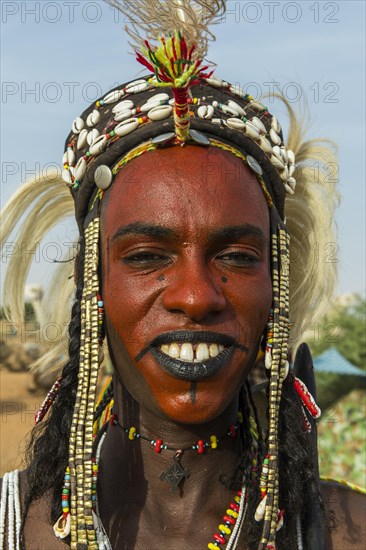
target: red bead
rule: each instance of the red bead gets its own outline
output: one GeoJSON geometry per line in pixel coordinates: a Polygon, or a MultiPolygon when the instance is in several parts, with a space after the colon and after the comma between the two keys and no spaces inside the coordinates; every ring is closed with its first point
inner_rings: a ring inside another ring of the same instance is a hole
{"type": "Polygon", "coordinates": [[[229,524],[234,525],[236,522],[237,521],[233,518],[229,516],[225,515],[224,514],[223,519],[226,523],[231,523],[229,524]]]}
{"type": "Polygon", "coordinates": [[[232,438],[236,438],[237,434],[237,431],[235,425],[231,425],[229,428],[230,435],[232,438]]]}
{"type": "Polygon", "coordinates": [[[221,544],[225,544],[226,543],[226,539],[221,535],[215,533],[213,536],[214,539],[221,544]]]}
{"type": "Polygon", "coordinates": [[[197,443],[198,448],[198,452],[199,454],[203,454],[204,452],[204,441],[202,440],[198,440],[197,443]]]}
{"type": "Polygon", "coordinates": [[[235,503],[231,503],[230,506],[230,508],[236,512],[239,512],[239,506],[235,503]]]}
{"type": "Polygon", "coordinates": [[[155,449],[154,449],[156,453],[160,453],[161,452],[161,448],[163,443],[163,440],[159,439],[157,441],[156,439],[155,445],[155,449]]]}
{"type": "Polygon", "coordinates": [[[114,413],[112,416],[111,414],[110,421],[110,425],[114,426],[115,425],[117,424],[117,417],[114,413]]]}

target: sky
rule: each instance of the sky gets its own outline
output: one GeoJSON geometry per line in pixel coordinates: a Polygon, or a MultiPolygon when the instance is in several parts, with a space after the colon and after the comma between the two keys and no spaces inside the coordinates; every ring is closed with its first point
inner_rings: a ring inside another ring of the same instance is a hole
{"type": "MultiPolygon", "coordinates": [[[[276,85],[297,111],[307,102],[311,115],[310,137],[327,137],[336,142],[339,149],[339,188],[342,198],[336,217],[339,243],[336,256],[339,267],[338,293],[365,292],[365,55],[365,1],[261,1],[227,0],[227,13],[222,23],[214,28],[217,39],[210,47],[208,59],[217,63],[216,74],[232,83],[237,83],[252,95],[273,94],[276,85]]],[[[134,59],[125,34],[123,17],[101,0],[15,1],[2,0],[0,4],[1,14],[1,176],[0,197],[2,207],[27,177],[61,163],[65,140],[73,120],[91,103],[114,86],[139,76],[141,68],[134,59]]],[[[32,266],[29,283],[44,283],[52,278],[54,266],[53,259],[60,259],[66,245],[77,238],[76,225],[68,219],[52,232],[46,244],[47,254],[32,266]]],[[[277,113],[273,99],[270,95],[267,101],[270,111],[277,113]]],[[[7,258],[3,256],[0,268],[6,267],[7,258]]],[[[282,127],[287,128],[281,115],[282,127]]]]}

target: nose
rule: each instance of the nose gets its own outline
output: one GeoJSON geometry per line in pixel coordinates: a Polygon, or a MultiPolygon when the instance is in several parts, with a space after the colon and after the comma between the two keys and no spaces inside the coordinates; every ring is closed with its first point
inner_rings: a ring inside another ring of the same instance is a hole
{"type": "Polygon", "coordinates": [[[202,321],[213,315],[217,315],[226,308],[226,299],[221,288],[217,285],[209,268],[203,262],[193,262],[194,265],[184,265],[176,273],[174,278],[166,288],[162,296],[163,305],[168,312],[175,313],[183,313],[189,319],[196,322],[202,321]]]}

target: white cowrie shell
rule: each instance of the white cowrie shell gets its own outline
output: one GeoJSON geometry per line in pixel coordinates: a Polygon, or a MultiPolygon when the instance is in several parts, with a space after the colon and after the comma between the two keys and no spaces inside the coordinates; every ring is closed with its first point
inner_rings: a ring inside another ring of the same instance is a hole
{"type": "Polygon", "coordinates": [[[62,163],[63,165],[68,164],[68,152],[66,151],[63,155],[62,159],[62,163]]]}
{"type": "Polygon", "coordinates": [[[219,106],[220,110],[226,114],[234,116],[234,117],[238,115],[238,111],[229,106],[224,104],[221,104],[221,106],[219,106]]]}
{"type": "Polygon", "coordinates": [[[294,193],[294,191],[289,184],[288,185],[286,181],[284,184],[285,189],[288,194],[293,195],[294,193]]]}
{"type": "Polygon", "coordinates": [[[273,150],[272,151],[275,156],[282,162],[282,158],[281,151],[280,147],[278,145],[274,145],[276,146],[273,146],[273,150]]]}
{"type": "Polygon", "coordinates": [[[236,85],[230,87],[230,92],[242,98],[243,98],[245,94],[244,95],[244,90],[238,86],[234,86],[236,85]]]}
{"type": "Polygon", "coordinates": [[[260,138],[259,145],[263,151],[267,154],[271,154],[272,152],[272,146],[270,143],[265,137],[261,136],[260,138]]]}
{"type": "Polygon", "coordinates": [[[121,137],[128,134],[133,131],[139,126],[139,122],[137,118],[132,118],[125,120],[118,124],[114,129],[115,133],[120,137],[121,137]]]}
{"type": "Polygon", "coordinates": [[[87,142],[89,146],[99,137],[100,133],[97,129],[94,128],[94,129],[88,132],[87,137],[87,142]]]}
{"type": "Polygon", "coordinates": [[[77,150],[79,150],[83,148],[86,145],[87,141],[88,129],[84,128],[86,129],[81,130],[81,131],[78,137],[77,144],[77,150]]]}
{"type": "Polygon", "coordinates": [[[100,118],[100,114],[99,110],[95,109],[88,115],[86,123],[89,127],[93,127],[94,126],[99,122],[100,118]]]}
{"type": "Polygon", "coordinates": [[[296,168],[294,164],[290,164],[289,167],[289,176],[292,177],[294,175],[296,168]]]}
{"type": "Polygon", "coordinates": [[[246,121],[244,130],[246,135],[251,138],[258,141],[259,140],[261,136],[260,136],[259,132],[255,126],[250,123],[250,121],[246,121]]]}
{"type": "Polygon", "coordinates": [[[261,501],[258,506],[255,512],[254,519],[258,522],[262,520],[264,516],[265,509],[267,498],[267,494],[261,501]]]}
{"type": "Polygon", "coordinates": [[[55,534],[57,538],[63,539],[67,537],[70,533],[71,527],[71,516],[69,513],[66,517],[66,518],[62,515],[53,526],[54,534],[55,534]]]}
{"type": "Polygon", "coordinates": [[[239,119],[237,118],[228,118],[226,122],[229,127],[234,129],[241,130],[245,130],[245,123],[239,119]]]}
{"type": "Polygon", "coordinates": [[[106,190],[111,184],[113,179],[113,175],[111,169],[106,165],[99,165],[95,171],[94,176],[94,180],[98,188],[102,190],[106,190]]]}
{"type": "Polygon", "coordinates": [[[175,103],[175,99],[173,98],[172,97],[169,101],[169,105],[172,105],[172,107],[175,103]]]}
{"type": "Polygon", "coordinates": [[[85,174],[87,168],[87,164],[86,160],[82,157],[81,157],[76,165],[75,170],[75,179],[79,181],[81,181],[83,178],[85,174]]]}
{"type": "Polygon", "coordinates": [[[131,118],[133,112],[131,109],[127,109],[122,111],[117,112],[114,118],[114,120],[118,122],[131,118]]]}
{"type": "Polygon", "coordinates": [[[140,79],[135,81],[128,84],[125,89],[126,93],[136,93],[144,90],[148,88],[149,86],[149,82],[143,79],[140,79]]]}
{"type": "Polygon", "coordinates": [[[110,104],[115,103],[120,100],[120,98],[124,95],[124,91],[122,90],[116,90],[107,94],[103,99],[104,104],[110,104]]]}
{"type": "Polygon", "coordinates": [[[257,117],[253,117],[250,122],[256,126],[256,127],[261,133],[266,134],[266,129],[264,125],[261,120],[257,117]]]}
{"type": "Polygon", "coordinates": [[[292,177],[289,177],[286,183],[294,190],[295,190],[296,186],[296,179],[292,177]]]}
{"type": "Polygon", "coordinates": [[[277,156],[272,154],[272,155],[270,158],[270,160],[273,166],[278,169],[281,170],[285,169],[284,168],[284,164],[277,156]]]}
{"type": "Polygon", "coordinates": [[[70,173],[68,169],[63,169],[62,174],[62,178],[66,183],[71,184],[72,182],[72,178],[70,173]]]}
{"type": "Polygon", "coordinates": [[[295,155],[293,151],[288,149],[287,151],[288,159],[289,163],[291,164],[295,164],[295,155]]]}
{"type": "Polygon", "coordinates": [[[254,100],[251,100],[249,104],[249,106],[255,110],[260,111],[261,111],[265,110],[265,106],[258,101],[254,100]]]}
{"type": "Polygon", "coordinates": [[[75,160],[75,154],[72,148],[68,148],[67,151],[67,156],[68,162],[67,162],[69,166],[72,166],[74,164],[75,160]]]}
{"type": "Polygon", "coordinates": [[[271,128],[269,132],[269,135],[271,140],[275,145],[279,145],[281,143],[281,139],[275,131],[271,128]]]}
{"type": "Polygon", "coordinates": [[[289,363],[286,359],[284,370],[284,379],[286,379],[288,375],[289,371],[289,363]]]}
{"type": "Polygon", "coordinates": [[[131,100],[123,100],[113,107],[112,111],[113,113],[117,113],[121,111],[123,111],[127,109],[132,109],[134,106],[134,102],[131,100]]]}
{"type": "Polygon", "coordinates": [[[289,177],[289,172],[287,166],[285,166],[282,171],[281,170],[280,176],[282,180],[282,181],[287,182],[287,181],[289,177]]]}
{"type": "Polygon", "coordinates": [[[213,124],[215,124],[221,126],[227,126],[226,120],[225,122],[223,119],[219,118],[212,118],[211,120],[213,124]]]}
{"type": "Polygon", "coordinates": [[[152,102],[156,102],[165,101],[169,99],[169,95],[165,93],[158,93],[148,98],[147,103],[152,102]]]}
{"type": "Polygon", "coordinates": [[[214,113],[214,109],[212,105],[203,105],[199,107],[197,111],[199,117],[203,119],[211,119],[214,113]]]}
{"type": "Polygon", "coordinates": [[[148,118],[155,121],[162,120],[169,117],[171,115],[172,111],[172,106],[168,105],[164,105],[160,106],[161,105],[154,107],[147,113],[148,118]]]}
{"type": "Polygon", "coordinates": [[[281,154],[283,159],[286,165],[288,162],[288,154],[286,149],[283,145],[281,148],[281,154]]]}
{"type": "Polygon", "coordinates": [[[89,151],[92,156],[96,156],[100,154],[103,150],[105,147],[107,143],[107,139],[106,135],[100,135],[91,145],[89,151]]]}
{"type": "Polygon", "coordinates": [[[282,527],[284,523],[284,518],[282,514],[280,518],[281,519],[279,519],[276,527],[276,531],[279,531],[282,527]]]}
{"type": "Polygon", "coordinates": [[[83,128],[85,124],[83,119],[80,117],[76,117],[73,122],[72,125],[72,130],[74,134],[79,134],[80,132],[83,128]]]}
{"type": "Polygon", "coordinates": [[[218,78],[206,78],[205,80],[208,84],[213,86],[216,87],[222,87],[224,83],[223,80],[222,80],[218,78]]]}
{"type": "Polygon", "coordinates": [[[277,133],[279,133],[281,131],[281,127],[276,117],[274,115],[271,120],[271,128],[277,133]]]}
{"type": "Polygon", "coordinates": [[[243,117],[247,114],[246,113],[244,109],[234,101],[233,100],[229,100],[228,103],[229,107],[230,107],[235,110],[237,115],[243,117]]]}

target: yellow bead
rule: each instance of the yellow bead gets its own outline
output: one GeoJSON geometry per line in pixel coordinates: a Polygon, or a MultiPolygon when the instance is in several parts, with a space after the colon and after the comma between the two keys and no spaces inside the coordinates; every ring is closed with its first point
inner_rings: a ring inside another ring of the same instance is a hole
{"type": "Polygon", "coordinates": [[[198,98],[194,98],[193,101],[194,104],[197,104],[198,100],[198,98]]]}
{"type": "Polygon", "coordinates": [[[220,524],[219,526],[219,530],[223,532],[227,535],[231,534],[231,530],[225,525],[224,524],[220,524]]]}
{"type": "Polygon", "coordinates": [[[97,101],[96,103],[96,107],[100,107],[100,101],[97,101]]]}
{"type": "Polygon", "coordinates": [[[234,501],[238,504],[240,504],[240,497],[239,496],[235,496],[234,499],[234,501]]]}
{"type": "Polygon", "coordinates": [[[217,437],[215,435],[211,435],[210,438],[211,447],[212,449],[216,449],[217,447],[217,437]]]}
{"type": "Polygon", "coordinates": [[[63,513],[68,513],[69,512],[69,508],[67,507],[65,508],[63,508],[63,513]]]}
{"type": "Polygon", "coordinates": [[[129,435],[128,436],[130,440],[134,440],[136,431],[136,428],[135,427],[131,427],[129,431],[129,435]]]}
{"type": "Polygon", "coordinates": [[[238,411],[238,413],[237,417],[239,422],[242,423],[243,421],[243,415],[241,411],[238,411]]]}
{"type": "Polygon", "coordinates": [[[218,549],[217,545],[214,544],[210,542],[208,545],[208,549],[211,550],[216,550],[218,549]]]}
{"type": "Polygon", "coordinates": [[[231,509],[227,509],[226,513],[227,515],[233,517],[231,518],[237,519],[238,515],[239,514],[231,509]]]}

